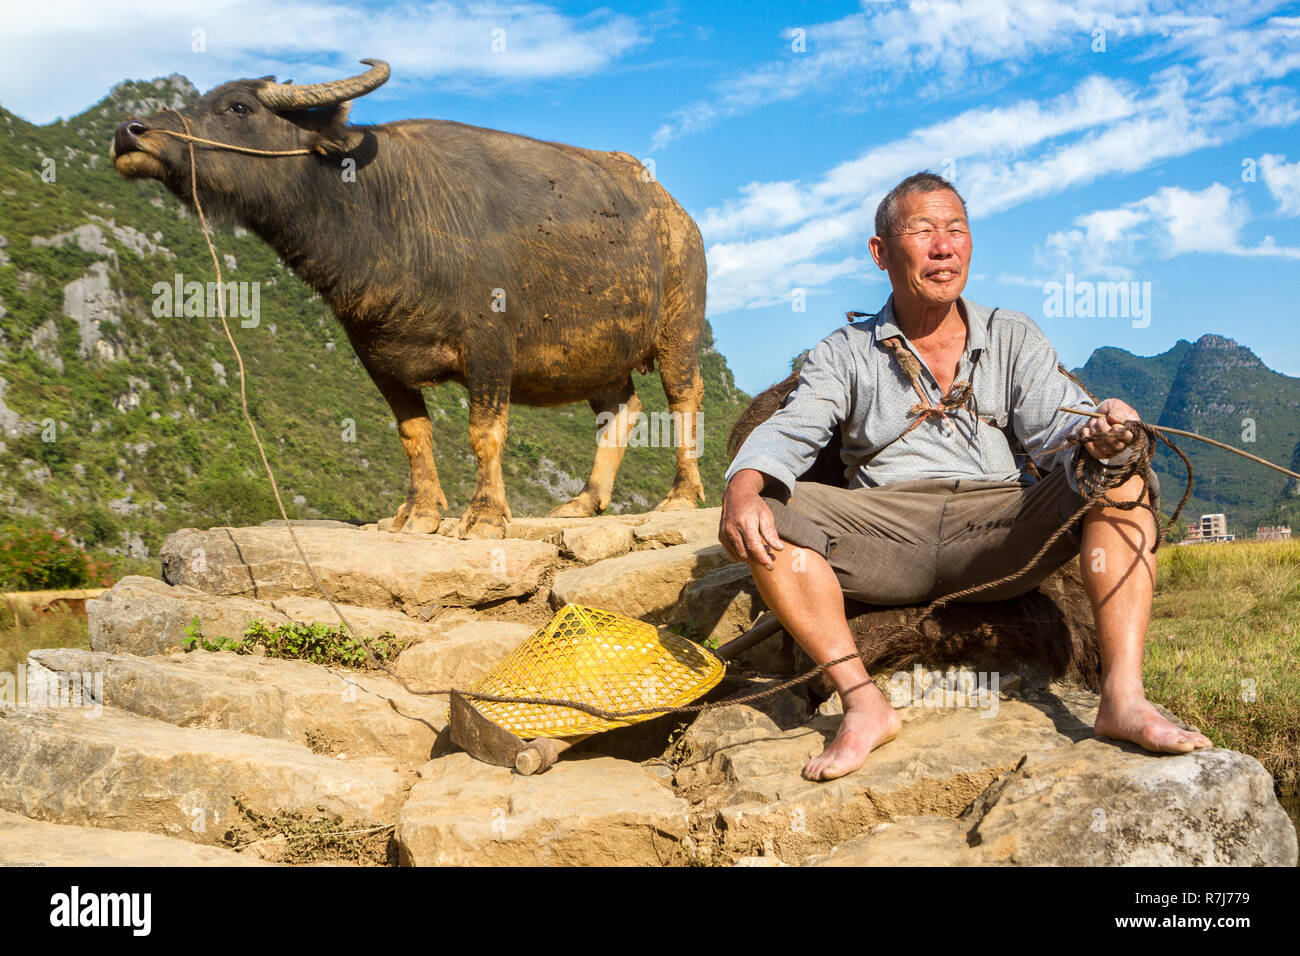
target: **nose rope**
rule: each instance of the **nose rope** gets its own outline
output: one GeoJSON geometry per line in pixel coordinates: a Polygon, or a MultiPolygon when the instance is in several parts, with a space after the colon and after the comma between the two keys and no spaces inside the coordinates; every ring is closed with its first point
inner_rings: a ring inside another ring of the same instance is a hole
{"type": "MultiPolygon", "coordinates": [[[[275,156],[302,155],[321,151],[310,148],[301,148],[289,150],[264,150],[248,147],[244,147],[220,142],[170,130],[160,127],[146,129],[146,132],[163,133],[191,143],[199,143],[233,151],[256,155],[275,156]]],[[[190,128],[187,119],[177,111],[169,109],[164,109],[159,112],[175,112],[185,125],[187,130],[190,128]]]]}

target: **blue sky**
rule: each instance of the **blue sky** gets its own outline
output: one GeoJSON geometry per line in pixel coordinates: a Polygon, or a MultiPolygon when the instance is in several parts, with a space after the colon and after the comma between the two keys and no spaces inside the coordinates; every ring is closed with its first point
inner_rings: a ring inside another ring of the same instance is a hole
{"type": "Polygon", "coordinates": [[[790,357],[844,322],[844,310],[876,311],[889,289],[865,250],[876,203],[893,182],[923,167],[951,176],[969,203],[975,245],[967,296],[984,303],[1024,311],[1041,324],[1070,367],[1104,344],[1150,355],[1209,331],[1235,338],[1277,370],[1300,376],[1300,4],[1222,0],[1181,4],[1119,0],[997,0],[836,3],[353,3],[205,0],[201,7],[171,2],[49,2],[6,11],[0,46],[0,104],[37,123],[80,112],[122,79],[184,73],[203,91],[229,78],[270,74],[307,83],[358,71],[360,57],[380,56],[394,67],[389,84],[355,103],[356,123],[418,117],[446,118],[594,148],[624,150],[653,163],[655,174],[701,225],[709,258],[709,319],[740,386],[753,393],[785,375],[790,357]],[[1134,282],[1145,312],[1055,315],[1045,285],[1134,282]]]}

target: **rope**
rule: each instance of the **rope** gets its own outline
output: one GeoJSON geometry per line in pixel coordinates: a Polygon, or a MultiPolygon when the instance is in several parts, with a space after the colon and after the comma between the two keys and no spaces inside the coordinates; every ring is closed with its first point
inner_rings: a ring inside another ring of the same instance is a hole
{"type": "MultiPolygon", "coordinates": [[[[1134,436],[1133,452],[1122,465],[1096,460],[1076,446],[1072,468],[1085,503],[1051,535],[1024,567],[996,580],[941,597],[924,608],[916,620],[896,626],[896,630],[919,630],[920,624],[949,603],[1011,583],[1035,568],[1046,553],[1088,510],[1098,504],[1124,511],[1141,507],[1153,513],[1157,531],[1154,552],[1190,497],[1194,479],[1192,467],[1185,454],[1164,435],[1165,431],[1209,443],[1300,479],[1300,475],[1227,445],[1190,432],[1133,421],[1125,423],[1134,436]],[[1158,442],[1162,442],[1178,455],[1187,470],[1186,490],[1168,523],[1161,528],[1157,492],[1147,481],[1147,471],[1158,442]],[[1107,494],[1136,474],[1142,475],[1143,492],[1133,501],[1115,501],[1107,494]]],[[[217,296],[218,314],[239,371],[241,411],[255,442],[282,517],[300,557],[318,590],[371,662],[413,696],[446,696],[456,688],[416,689],[378,657],[368,643],[361,638],[320,581],[288,517],[275,477],[247,404],[245,366],[225,316],[224,297],[217,296]]],[[[612,712],[583,702],[559,698],[518,697],[458,691],[464,698],[490,702],[548,705],[576,710],[601,719],[617,720],[635,716],[697,713],[753,702],[808,682],[829,668],[862,656],[855,652],[818,665],[800,675],[752,693],[718,702],[612,712]]],[[[923,400],[911,409],[918,417],[898,438],[928,419],[942,419],[967,403],[972,393],[968,382],[955,383],[937,406],[919,386],[919,366],[909,372],[908,359],[914,367],[917,361],[899,340],[886,340],[923,400]]],[[[198,193],[193,143],[202,143],[236,151],[268,156],[310,154],[310,149],[270,151],[234,146],[193,136],[187,117],[174,110],[180,118],[188,134],[157,129],[187,141],[190,156],[191,194],[219,284],[223,284],[221,268],[198,193]]],[[[327,666],[329,672],[362,691],[371,691],[327,666]]],[[[1064,407],[1059,410],[1095,417],[1106,417],[1100,413],[1064,407]]],[[[1072,435],[1067,443],[1082,446],[1082,440],[1072,435]]]]}
{"type": "MultiPolygon", "coordinates": [[[[233,151],[256,155],[275,156],[300,155],[312,153],[316,151],[308,148],[272,151],[232,145],[187,134],[180,133],[160,127],[153,127],[148,131],[163,133],[187,141],[190,145],[191,166],[193,171],[193,143],[201,143],[233,151]]],[[[178,112],[187,130],[190,129],[188,119],[178,112]]],[[[169,109],[164,112],[177,112],[169,109]]],[[[200,209],[199,216],[203,217],[200,209]]]]}

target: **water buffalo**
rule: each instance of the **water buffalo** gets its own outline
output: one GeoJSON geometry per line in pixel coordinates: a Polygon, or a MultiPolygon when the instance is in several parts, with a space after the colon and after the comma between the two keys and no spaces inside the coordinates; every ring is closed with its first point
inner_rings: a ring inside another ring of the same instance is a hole
{"type": "Polygon", "coordinates": [[[597,448],[591,475],[579,495],[551,511],[552,516],[588,516],[606,509],[628,433],[642,409],[629,373],[658,363],[673,420],[687,423],[676,433],[676,480],[658,509],[692,508],[705,497],[696,462],[703,388],[697,362],[704,321],[706,263],[698,227],[641,163],[626,153],[594,151],[449,121],[420,119],[350,126],[350,101],[384,84],[391,71],[382,60],[363,60],[371,69],[356,77],[318,84],[277,83],[273,76],[222,83],[187,108],[127,119],[117,128],[110,155],[123,177],[157,179],[192,207],[189,143],[171,133],[191,134],[223,145],[194,143],[194,170],[203,209],[245,226],[266,242],[332,308],[358,356],[394,413],[411,471],[410,489],[391,526],[397,532],[435,532],[447,504],[437,474],[422,388],[456,380],[468,390],[470,443],[478,463],[475,493],[456,530],[460,537],[503,537],[510,516],[500,467],[510,401],[547,407],[585,399],[597,415],[597,448]],[[310,150],[307,154],[266,156],[223,149],[310,150]]]}

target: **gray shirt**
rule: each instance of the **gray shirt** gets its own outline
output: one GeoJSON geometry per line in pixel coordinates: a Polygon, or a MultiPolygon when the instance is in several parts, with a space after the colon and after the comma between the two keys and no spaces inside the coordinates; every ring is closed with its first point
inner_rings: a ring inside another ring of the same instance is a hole
{"type": "MultiPolygon", "coordinates": [[[[958,301],[967,321],[967,338],[955,380],[972,382],[973,399],[944,420],[927,420],[897,441],[893,441],[916,417],[910,410],[918,401],[917,392],[882,339],[899,336],[922,365],[920,382],[936,406],[943,396],[934,375],[894,321],[892,294],[880,313],[865,320],[844,325],[823,338],[810,353],[787,403],[751,432],[725,474],[726,482],[743,469],[754,469],[778,481],[790,492],[841,423],[845,471],[863,456],[875,455],[847,476],[849,488],[877,486],[916,479],[959,478],[992,481],[1031,481],[1001,428],[1009,423],[1031,458],[1043,471],[1068,462],[1073,446],[1054,452],[1086,419],[1056,410],[1059,405],[1096,408],[1081,387],[1059,372],[1057,353],[1039,327],[1024,313],[1002,309],[992,310],[962,297],[958,301]]],[[[1071,489],[1077,490],[1072,473],[1067,475],[1071,489]]]]}

